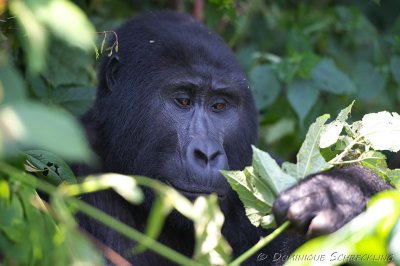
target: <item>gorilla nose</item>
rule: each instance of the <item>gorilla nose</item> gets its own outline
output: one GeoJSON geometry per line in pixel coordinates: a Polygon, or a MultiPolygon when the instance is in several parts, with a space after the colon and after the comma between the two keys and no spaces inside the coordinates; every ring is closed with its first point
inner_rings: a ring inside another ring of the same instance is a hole
{"type": "Polygon", "coordinates": [[[188,160],[193,166],[195,168],[203,170],[218,170],[227,169],[228,165],[226,156],[222,146],[215,142],[208,140],[192,140],[188,147],[188,160]]]}

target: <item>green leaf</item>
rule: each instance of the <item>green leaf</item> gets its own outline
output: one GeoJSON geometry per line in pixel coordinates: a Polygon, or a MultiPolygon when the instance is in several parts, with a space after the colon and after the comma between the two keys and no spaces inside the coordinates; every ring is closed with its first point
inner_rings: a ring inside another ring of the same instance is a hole
{"type": "Polygon", "coordinates": [[[392,231],[389,239],[389,243],[388,245],[389,249],[389,253],[393,254],[395,264],[398,265],[400,265],[400,253],[398,252],[400,249],[400,220],[399,220],[394,227],[392,231]]]}
{"type": "Polygon", "coordinates": [[[356,87],[352,81],[347,75],[337,68],[335,64],[331,59],[325,58],[319,64],[315,66],[312,72],[313,79],[317,87],[321,90],[336,94],[350,94],[356,92],[356,87]]]}
{"type": "Polygon", "coordinates": [[[275,197],[283,191],[297,182],[294,177],[290,176],[284,172],[282,170],[273,158],[266,152],[260,150],[253,146],[253,161],[254,173],[260,177],[268,186],[273,192],[275,197]]]}
{"type": "Polygon", "coordinates": [[[399,190],[400,190],[400,169],[396,169],[392,170],[388,169],[387,170],[385,173],[385,174],[388,178],[390,183],[394,186],[399,190]]]}
{"type": "MultiPolygon", "coordinates": [[[[45,64],[47,44],[47,32],[44,26],[38,19],[35,13],[31,10],[26,1],[11,1],[9,4],[10,13],[14,15],[19,26],[19,39],[22,40],[21,42],[26,53],[28,66],[29,70],[33,72],[37,72],[43,68],[45,64]]],[[[44,1],[29,1],[35,3],[42,2],[44,1]]]]}
{"type": "Polygon", "coordinates": [[[293,163],[289,162],[284,162],[282,165],[282,170],[289,175],[293,177],[297,177],[297,165],[293,163]]]}
{"type": "Polygon", "coordinates": [[[72,86],[77,87],[89,87],[93,84],[92,79],[94,75],[91,71],[91,66],[93,63],[93,58],[86,52],[75,47],[72,47],[65,44],[58,40],[54,40],[51,45],[48,54],[49,60],[47,61],[47,65],[42,74],[50,86],[54,89],[65,89],[66,86],[70,87],[72,86]]]}
{"type": "Polygon", "coordinates": [[[264,138],[266,143],[269,144],[275,143],[279,141],[282,138],[295,132],[295,123],[294,119],[284,118],[282,118],[277,122],[272,125],[266,129],[265,138],[264,138]]]}
{"type": "Polygon", "coordinates": [[[396,152],[400,150],[400,115],[396,113],[390,113],[386,111],[382,112],[367,114],[362,118],[362,124],[361,128],[359,132],[372,146],[373,150],[387,150],[391,151],[396,152]]]}
{"type": "Polygon", "coordinates": [[[302,178],[310,174],[320,171],[329,166],[324,159],[319,150],[319,146],[321,135],[323,131],[325,122],[330,118],[330,115],[326,114],[319,117],[310,127],[308,131],[305,139],[297,155],[297,178],[302,178]]]}
{"type": "Polygon", "coordinates": [[[287,96],[289,102],[295,111],[299,118],[301,124],[303,124],[304,119],[307,115],[316,102],[319,96],[319,91],[311,80],[302,80],[296,79],[292,83],[288,85],[287,96]]]}
{"type": "Polygon", "coordinates": [[[85,87],[79,87],[75,88],[63,88],[55,90],[51,93],[52,100],[66,109],[70,112],[77,116],[84,114],[92,105],[94,101],[96,92],[96,88],[92,87],[89,88],[85,87]]]}
{"type": "Polygon", "coordinates": [[[46,151],[40,150],[31,150],[25,151],[26,157],[26,170],[29,172],[35,173],[37,176],[55,185],[59,185],[63,182],[72,183],[76,183],[76,178],[74,174],[68,165],[60,158],[54,154],[46,151]]]}
{"type": "Polygon", "coordinates": [[[229,263],[232,250],[227,241],[223,237],[221,231],[224,220],[223,214],[219,208],[217,196],[213,194],[208,197],[198,197],[194,203],[194,222],[196,243],[193,258],[204,265],[226,265],[229,263]]]}
{"type": "Polygon", "coordinates": [[[65,243],[64,247],[63,247],[69,256],[70,261],[69,265],[84,265],[91,266],[104,265],[104,261],[103,258],[86,237],[85,237],[79,232],[74,228],[70,227],[66,227],[64,235],[65,237],[65,243]]]}
{"type": "Polygon", "coordinates": [[[72,184],[63,186],[62,189],[66,194],[73,196],[79,195],[81,194],[94,192],[111,188],[126,200],[129,202],[137,204],[142,202],[144,196],[136,181],[133,177],[115,173],[109,173],[105,174],[89,176],[84,179],[82,183],[78,184],[72,184]]]}
{"type": "Polygon", "coordinates": [[[35,148],[44,149],[54,153],[66,160],[82,160],[89,162],[92,157],[92,153],[85,138],[85,136],[77,121],[69,114],[58,109],[46,107],[43,105],[29,101],[25,101],[6,106],[0,110],[0,124],[3,131],[7,132],[5,141],[9,144],[16,143],[22,148],[35,148]]]}
{"type": "Polygon", "coordinates": [[[392,73],[394,79],[400,87],[400,58],[399,56],[395,56],[391,58],[390,65],[392,73]]]}
{"type": "MultiPolygon", "coordinates": [[[[157,239],[163,227],[166,218],[173,208],[173,205],[169,204],[165,204],[163,198],[159,196],[157,196],[154,202],[150,212],[148,220],[146,226],[145,234],[153,239],[157,239]]],[[[147,248],[148,244],[145,240],[141,242],[136,246],[135,245],[134,251],[135,255],[144,252],[147,248]]]]}
{"type": "Polygon", "coordinates": [[[353,74],[354,81],[357,88],[357,97],[361,99],[370,99],[380,94],[384,89],[386,85],[388,76],[387,73],[380,72],[371,64],[366,62],[362,62],[364,63],[357,64],[355,70],[353,74]]]}
{"type": "Polygon", "coordinates": [[[25,85],[23,80],[19,73],[15,68],[12,63],[8,62],[0,65],[0,103],[8,103],[19,100],[24,99],[26,96],[25,85]],[[4,93],[4,96],[1,95],[4,93]]]}
{"type": "Polygon", "coordinates": [[[320,144],[319,145],[321,149],[326,148],[336,143],[337,142],[345,124],[350,114],[354,101],[349,105],[349,106],[341,110],[339,114],[336,119],[332,122],[326,125],[324,125],[320,140],[320,144]]]}
{"type": "Polygon", "coordinates": [[[37,18],[53,34],[65,42],[85,50],[91,50],[95,37],[95,30],[83,11],[71,2],[64,0],[52,0],[50,1],[27,1],[27,2],[37,18]]]}
{"type": "Polygon", "coordinates": [[[254,174],[253,167],[246,167],[244,171],[227,171],[223,170],[221,172],[227,179],[231,186],[237,193],[245,208],[246,214],[250,221],[254,226],[260,226],[263,216],[271,212],[273,202],[275,198],[273,193],[264,180],[254,174]]]}
{"type": "Polygon", "coordinates": [[[270,66],[264,65],[258,65],[251,70],[249,75],[250,77],[251,86],[254,96],[256,103],[258,109],[263,109],[273,103],[278,96],[280,91],[280,84],[278,79],[273,71],[270,66]]]}

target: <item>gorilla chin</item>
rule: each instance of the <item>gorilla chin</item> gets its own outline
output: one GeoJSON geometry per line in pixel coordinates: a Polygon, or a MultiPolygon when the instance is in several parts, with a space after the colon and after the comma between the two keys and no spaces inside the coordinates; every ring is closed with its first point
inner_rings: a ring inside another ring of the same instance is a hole
{"type": "MultiPolygon", "coordinates": [[[[207,196],[214,193],[218,196],[219,200],[224,200],[229,192],[230,192],[229,185],[225,180],[221,180],[220,184],[213,186],[208,186],[200,184],[192,183],[186,184],[188,183],[181,183],[177,184],[170,182],[168,178],[159,180],[169,185],[174,188],[183,195],[187,197],[189,200],[194,201],[197,197],[202,196],[207,196]]],[[[220,179],[224,178],[221,175],[220,179]]]]}

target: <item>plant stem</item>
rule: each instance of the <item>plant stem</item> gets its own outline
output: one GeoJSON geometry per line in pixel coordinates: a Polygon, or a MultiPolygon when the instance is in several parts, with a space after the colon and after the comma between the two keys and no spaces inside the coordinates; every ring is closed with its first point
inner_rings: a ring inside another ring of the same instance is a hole
{"type": "Polygon", "coordinates": [[[95,219],[119,233],[128,238],[141,243],[154,252],[180,265],[186,266],[184,265],[202,266],[203,265],[194,261],[182,254],[162,244],[129,226],[115,219],[111,216],[88,204],[74,197],[68,197],[64,194],[57,191],[57,187],[26,173],[19,169],[0,161],[0,170],[13,177],[12,179],[17,180],[27,185],[34,186],[38,189],[50,195],[58,194],[61,197],[75,207],[75,209],[85,214],[90,217],[95,219]]]}
{"type": "Polygon", "coordinates": [[[203,265],[195,262],[189,258],[174,250],[162,244],[142,233],[119,221],[107,214],[90,205],[75,198],[66,198],[75,208],[89,216],[97,220],[119,233],[131,239],[141,243],[151,250],[172,261],[178,264],[183,266],[188,265],[200,266],[203,265]]]}
{"type": "Polygon", "coordinates": [[[262,248],[268,244],[273,240],[280,234],[285,230],[287,229],[291,222],[287,221],[280,226],[267,236],[263,238],[258,242],[251,248],[237,258],[232,262],[228,265],[231,266],[238,266],[249,258],[262,248]]]}

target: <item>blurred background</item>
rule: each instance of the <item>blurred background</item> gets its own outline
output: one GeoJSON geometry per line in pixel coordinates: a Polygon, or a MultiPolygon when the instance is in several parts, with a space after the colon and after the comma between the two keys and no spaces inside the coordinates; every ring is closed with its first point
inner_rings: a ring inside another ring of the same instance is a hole
{"type": "Polygon", "coordinates": [[[4,89],[3,104],[22,97],[48,107],[61,108],[77,116],[83,114],[89,107],[94,97],[96,85],[96,53],[108,54],[116,47],[106,47],[103,42],[113,35],[112,30],[129,18],[140,13],[161,9],[171,9],[189,13],[205,23],[221,35],[235,52],[239,61],[251,82],[260,115],[259,147],[270,151],[286,160],[293,160],[309,126],[317,116],[326,113],[336,116],[339,110],[356,100],[352,115],[354,119],[360,119],[363,114],[384,110],[400,112],[400,0],[388,0],[298,1],[292,0],[271,1],[263,0],[154,0],[150,1],[128,0],[76,0],[72,1],[54,0],[0,0],[0,79],[4,89]],[[91,43],[92,38],[97,38],[97,44],[91,43]]]}

